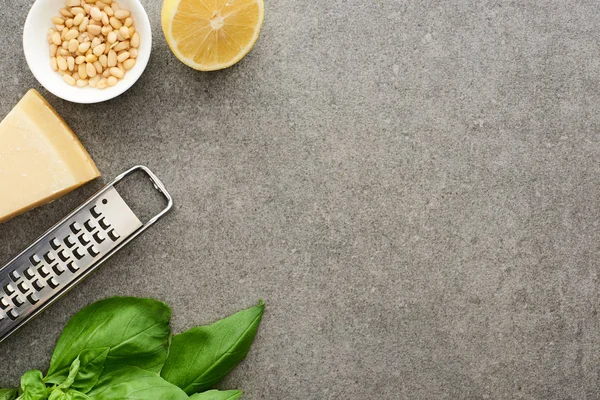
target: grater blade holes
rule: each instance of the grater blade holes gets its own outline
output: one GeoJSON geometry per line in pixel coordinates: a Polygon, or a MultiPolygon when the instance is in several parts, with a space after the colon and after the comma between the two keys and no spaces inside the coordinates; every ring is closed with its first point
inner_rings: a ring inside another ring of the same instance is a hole
{"type": "Polygon", "coordinates": [[[90,255],[90,256],[95,257],[100,254],[94,246],[95,245],[91,245],[87,250],[90,255]]]}
{"type": "Polygon", "coordinates": [[[46,262],[46,263],[50,264],[55,261],[55,258],[53,254],[49,251],[43,255],[43,257],[46,262]]]}
{"type": "Polygon", "coordinates": [[[20,280],[21,276],[20,275],[17,271],[13,271],[11,272],[10,272],[9,276],[12,281],[16,283],[20,280]]]}
{"type": "Polygon", "coordinates": [[[6,310],[9,306],[9,304],[5,297],[1,297],[3,298],[0,298],[0,308],[3,308],[1,309],[6,310]]]}
{"type": "Polygon", "coordinates": [[[29,260],[33,266],[36,266],[40,264],[41,263],[41,259],[35,254],[33,254],[33,255],[29,257],[29,260]]]}
{"type": "Polygon", "coordinates": [[[76,221],[69,225],[71,230],[74,234],[78,234],[82,229],[78,222],[76,221]]]}
{"type": "Polygon", "coordinates": [[[87,231],[91,233],[97,228],[90,219],[89,219],[84,222],[84,226],[87,231]]]}
{"type": "Polygon", "coordinates": [[[4,286],[4,292],[9,296],[15,293],[15,288],[11,285],[13,284],[8,284],[4,286]]]}
{"type": "Polygon", "coordinates": [[[74,248],[76,249],[73,249],[72,253],[77,260],[81,260],[85,255],[86,254],[81,253],[79,248],[74,248]]]}
{"type": "Polygon", "coordinates": [[[14,321],[15,320],[19,317],[19,313],[14,309],[11,309],[6,313],[9,318],[14,321]]]}
{"type": "Polygon", "coordinates": [[[67,268],[73,273],[77,273],[75,272],[79,271],[80,267],[77,265],[72,261],[71,261],[67,264],[67,268]]]}
{"type": "Polygon", "coordinates": [[[55,274],[58,276],[62,275],[65,271],[64,266],[63,268],[60,264],[56,264],[51,267],[55,274]]]}
{"type": "Polygon", "coordinates": [[[107,230],[111,227],[111,224],[107,223],[104,217],[98,221],[98,222],[101,228],[106,231],[107,230]]]}
{"type": "Polygon", "coordinates": [[[69,234],[68,236],[63,239],[63,241],[65,244],[69,249],[73,247],[76,243],[75,242],[69,234]]]}
{"type": "Polygon", "coordinates": [[[34,305],[39,302],[39,297],[34,293],[31,294],[27,296],[27,301],[32,305],[34,305]]]}
{"type": "Polygon", "coordinates": [[[55,277],[50,277],[47,281],[48,286],[53,289],[56,289],[59,285],[59,283],[53,278],[55,277]]]}
{"type": "Polygon", "coordinates": [[[24,282],[20,282],[17,286],[17,287],[22,294],[25,294],[30,291],[30,287],[24,282]]]}
{"type": "Polygon", "coordinates": [[[82,233],[78,238],[79,242],[84,246],[88,245],[91,241],[90,239],[89,241],[89,237],[86,233],[82,233]]]}
{"type": "Polygon", "coordinates": [[[113,241],[117,241],[120,237],[120,234],[119,236],[113,228],[112,230],[108,232],[108,234],[109,238],[113,241]]]}
{"type": "Polygon", "coordinates": [[[17,308],[22,306],[24,303],[24,301],[20,296],[16,295],[11,299],[13,303],[17,308]]]}
{"type": "Polygon", "coordinates": [[[49,276],[49,272],[47,271],[46,266],[42,266],[37,269],[37,270],[39,274],[42,278],[47,278],[45,277],[49,276]]]}
{"type": "Polygon", "coordinates": [[[61,247],[61,245],[57,238],[51,238],[49,242],[51,248],[56,251],[57,250],[61,247]]]}
{"type": "Polygon", "coordinates": [[[57,254],[59,259],[63,262],[67,262],[68,261],[70,257],[66,254],[65,254],[64,250],[60,250],[57,254]]]}
{"type": "Polygon", "coordinates": [[[93,234],[93,238],[96,243],[99,244],[100,244],[105,241],[106,237],[101,234],[101,232],[97,232],[93,234]]]}
{"type": "Polygon", "coordinates": [[[36,291],[40,291],[46,286],[43,283],[38,280],[36,280],[32,282],[32,285],[36,291]]]}
{"type": "Polygon", "coordinates": [[[30,267],[28,267],[24,270],[23,275],[27,278],[25,279],[32,280],[35,276],[35,274],[30,267]]]}
{"type": "Polygon", "coordinates": [[[98,219],[102,214],[102,213],[97,211],[96,208],[96,206],[93,206],[89,211],[92,216],[96,219],[98,219]]]}

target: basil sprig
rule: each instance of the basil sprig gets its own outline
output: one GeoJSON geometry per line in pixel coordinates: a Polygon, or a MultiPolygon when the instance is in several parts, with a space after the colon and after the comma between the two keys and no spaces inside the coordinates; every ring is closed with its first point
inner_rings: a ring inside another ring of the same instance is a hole
{"type": "Polygon", "coordinates": [[[166,304],[156,300],[127,297],[113,297],[93,304],[80,311],[69,321],[57,343],[46,375],[36,370],[29,371],[22,376],[20,389],[0,389],[0,400],[129,400],[150,399],[173,400],[237,400],[243,392],[236,390],[209,390],[246,357],[257,332],[264,310],[263,303],[206,326],[196,327],[173,337],[170,328],[171,310],[166,304]]]}

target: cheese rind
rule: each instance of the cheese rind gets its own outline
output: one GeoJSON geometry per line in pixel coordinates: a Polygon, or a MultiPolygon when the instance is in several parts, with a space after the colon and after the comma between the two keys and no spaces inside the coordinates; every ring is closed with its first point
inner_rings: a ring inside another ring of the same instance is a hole
{"type": "Polygon", "coordinates": [[[0,223],[21,213],[53,200],[101,175],[93,161],[73,132],[64,121],[36,90],[31,89],[0,124],[0,223]]]}

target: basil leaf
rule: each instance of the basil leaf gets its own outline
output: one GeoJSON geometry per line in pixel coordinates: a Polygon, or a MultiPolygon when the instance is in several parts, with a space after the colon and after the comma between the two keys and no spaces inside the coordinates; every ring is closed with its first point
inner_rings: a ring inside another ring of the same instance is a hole
{"type": "Polygon", "coordinates": [[[170,330],[169,323],[172,312],[166,304],[152,299],[140,299],[128,297],[115,297],[97,302],[85,308],[72,317],[59,339],[51,360],[48,375],[52,375],[67,368],[83,350],[106,347],[110,349],[105,361],[105,366],[136,366],[150,371],[159,372],[162,367],[167,356],[170,336],[170,330]]]}
{"type": "Polygon", "coordinates": [[[23,375],[21,379],[21,388],[23,392],[18,398],[24,400],[42,400],[47,399],[48,395],[48,391],[43,381],[43,376],[41,371],[35,370],[30,370],[23,375]]]}
{"type": "Polygon", "coordinates": [[[13,400],[17,398],[18,394],[18,390],[16,389],[0,389],[0,400],[13,400]]]}
{"type": "Polygon", "coordinates": [[[90,349],[81,352],[78,357],[71,365],[69,370],[65,369],[58,371],[44,380],[48,384],[60,384],[60,387],[65,389],[72,388],[83,393],[87,393],[91,388],[95,386],[104,368],[105,361],[110,349],[107,347],[102,348],[90,349]],[[71,382],[67,382],[69,379],[64,376],[68,373],[70,377],[73,374],[75,365],[77,365],[77,370],[71,382]]]}
{"type": "Polygon", "coordinates": [[[90,397],[78,391],[72,389],[65,391],[59,389],[55,389],[51,394],[48,400],[92,400],[90,397]]]}
{"type": "Polygon", "coordinates": [[[161,373],[163,378],[183,389],[189,395],[209,389],[217,383],[241,361],[245,358],[257,332],[264,310],[264,305],[262,302],[257,306],[237,313],[211,325],[192,328],[188,331],[173,337],[169,355],[161,373]]]}
{"type": "Polygon", "coordinates": [[[202,393],[193,394],[190,398],[192,400],[236,400],[240,398],[242,394],[242,391],[238,390],[218,391],[220,390],[213,390],[202,393]]]}
{"type": "Polygon", "coordinates": [[[93,400],[119,400],[142,399],[171,400],[187,400],[188,396],[178,387],[167,382],[158,375],[154,373],[135,367],[128,366],[102,375],[97,384],[87,395],[93,400]]]}

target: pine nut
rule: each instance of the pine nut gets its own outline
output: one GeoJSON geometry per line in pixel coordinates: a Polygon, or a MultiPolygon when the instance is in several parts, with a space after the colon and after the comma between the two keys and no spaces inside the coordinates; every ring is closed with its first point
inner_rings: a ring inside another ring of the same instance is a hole
{"type": "Polygon", "coordinates": [[[118,83],[118,79],[114,76],[109,76],[107,80],[109,88],[114,86],[118,83]]]}
{"type": "Polygon", "coordinates": [[[118,3],[117,3],[113,1],[111,5],[111,7],[115,12],[120,9],[121,9],[118,3]]]}
{"type": "Polygon", "coordinates": [[[104,54],[99,57],[99,61],[101,65],[103,68],[107,68],[108,66],[108,59],[107,55],[104,54]]]}
{"type": "Polygon", "coordinates": [[[72,74],[72,77],[76,80],[80,79],[80,77],[78,73],[76,72],[72,74]]]}
{"type": "Polygon", "coordinates": [[[64,8],[63,8],[59,11],[62,16],[65,17],[70,18],[68,17],[73,17],[73,15],[68,9],[64,8]]]}
{"type": "Polygon", "coordinates": [[[57,53],[58,47],[56,44],[52,43],[50,46],[50,55],[51,57],[55,57],[57,53]]]}
{"type": "Polygon", "coordinates": [[[88,82],[89,81],[80,79],[76,81],[76,83],[77,87],[82,88],[88,85],[88,82]]]}
{"type": "Polygon", "coordinates": [[[90,54],[86,56],[86,62],[91,63],[92,63],[98,60],[98,57],[93,54],[90,54]]]}
{"type": "Polygon", "coordinates": [[[71,76],[66,74],[64,75],[63,76],[63,80],[68,84],[72,86],[75,86],[76,82],[74,78],[71,76]]]}
{"type": "Polygon", "coordinates": [[[78,49],[79,53],[84,54],[90,49],[91,45],[91,43],[89,42],[82,42],[78,47],[78,49]]]}
{"type": "Polygon", "coordinates": [[[106,37],[113,29],[110,25],[106,25],[102,27],[101,30],[102,35],[106,37]]]}
{"type": "Polygon", "coordinates": [[[128,41],[123,41],[125,42],[121,42],[116,46],[112,49],[117,52],[131,48],[130,47],[130,42],[128,41]]]}
{"type": "Polygon", "coordinates": [[[110,22],[109,16],[105,13],[103,11],[102,21],[103,25],[108,26],[109,26],[109,22],[110,22]]]}
{"type": "Polygon", "coordinates": [[[92,78],[96,76],[97,75],[97,71],[93,64],[91,63],[87,63],[86,66],[86,70],[88,77],[92,78]]]}
{"type": "Polygon", "coordinates": [[[101,75],[97,75],[96,77],[89,79],[89,86],[95,88],[100,80],[101,79],[101,75]]]}
{"type": "Polygon", "coordinates": [[[74,70],[75,62],[74,58],[71,56],[70,55],[67,59],[67,62],[69,71],[73,71],[74,70]]]}
{"type": "Polygon", "coordinates": [[[119,32],[124,39],[129,39],[129,31],[127,27],[124,26],[119,29],[119,32]]]}
{"type": "Polygon", "coordinates": [[[116,52],[114,50],[110,50],[108,54],[108,67],[114,67],[116,66],[118,61],[116,52]]]}
{"type": "Polygon", "coordinates": [[[98,89],[104,89],[108,87],[108,83],[106,78],[103,78],[98,81],[97,86],[98,89]]]}
{"type": "Polygon", "coordinates": [[[67,49],[65,49],[61,47],[58,51],[58,55],[65,57],[67,57],[71,55],[71,52],[67,49]]]}
{"type": "Polygon", "coordinates": [[[66,40],[62,42],[61,47],[66,50],[68,50],[68,43],[66,40]]]}
{"type": "Polygon", "coordinates": [[[52,36],[52,40],[53,44],[54,44],[58,46],[62,44],[61,35],[57,32],[55,32],[52,36]]]}
{"type": "Polygon", "coordinates": [[[77,39],[71,39],[69,42],[68,46],[68,50],[73,53],[77,51],[79,46],[79,43],[77,39]]]}
{"type": "Polygon", "coordinates": [[[86,60],[85,56],[81,55],[75,58],[75,62],[78,66],[79,65],[83,64],[86,60]]]}
{"type": "Polygon", "coordinates": [[[57,58],[57,62],[58,68],[62,71],[64,71],[68,69],[68,65],[66,59],[62,56],[58,56],[57,58]]]}
{"type": "Polygon", "coordinates": [[[52,69],[56,72],[59,70],[57,62],[57,58],[56,57],[52,57],[51,60],[51,65],[52,69]]]}
{"type": "Polygon", "coordinates": [[[106,6],[104,9],[104,11],[109,17],[114,16],[114,11],[110,6],[106,6]]]}
{"type": "Polygon", "coordinates": [[[115,43],[117,40],[117,34],[113,31],[107,35],[107,42],[110,44],[115,43]]]}
{"type": "Polygon", "coordinates": [[[76,7],[80,5],[80,1],[78,0],[67,0],[66,2],[66,6],[71,7],[76,7]]]}
{"type": "Polygon", "coordinates": [[[125,19],[130,16],[130,12],[127,10],[120,9],[122,10],[115,11],[115,18],[121,20],[125,19]]]}
{"type": "Polygon", "coordinates": [[[99,8],[95,7],[92,7],[91,10],[91,17],[96,21],[101,21],[102,17],[102,14],[99,8]]]}
{"type": "Polygon", "coordinates": [[[111,69],[110,67],[110,74],[115,77],[118,78],[123,78],[124,74],[123,71],[116,67],[112,67],[111,69]]]}
{"type": "Polygon", "coordinates": [[[83,13],[79,13],[74,17],[73,22],[74,25],[79,26],[82,22],[84,18],[84,14],[83,13]]]}
{"type": "Polygon", "coordinates": [[[103,77],[107,78],[111,76],[110,73],[110,69],[106,69],[102,74],[103,77]]]}
{"type": "Polygon", "coordinates": [[[130,55],[129,52],[125,51],[123,52],[118,54],[117,59],[117,61],[121,63],[128,59],[130,55]]]}
{"type": "MultiPolygon", "coordinates": [[[[110,17],[110,25],[113,26],[114,29],[119,29],[124,25],[115,17],[110,17]]],[[[116,14],[118,12],[115,12],[115,16],[116,14]]]]}
{"type": "Polygon", "coordinates": [[[93,65],[99,75],[100,74],[103,72],[103,68],[99,61],[97,61],[93,63],[93,65]]]}
{"type": "Polygon", "coordinates": [[[94,38],[91,43],[91,47],[92,49],[102,44],[102,42],[100,38],[94,38]]]}
{"type": "Polygon", "coordinates": [[[89,33],[95,36],[96,36],[100,35],[101,31],[101,27],[97,25],[88,25],[87,29],[89,33]]]}
{"type": "Polygon", "coordinates": [[[86,31],[89,25],[89,18],[85,16],[79,27],[79,31],[82,32],[86,31]]]}
{"type": "Polygon", "coordinates": [[[65,40],[65,38],[67,34],[69,31],[69,29],[65,27],[66,28],[64,28],[60,30],[61,40],[65,40]]]}
{"type": "Polygon", "coordinates": [[[128,17],[125,21],[124,25],[128,27],[131,27],[133,24],[133,19],[130,17],[128,17]]]}
{"type": "Polygon", "coordinates": [[[52,22],[56,25],[63,25],[65,24],[65,20],[62,18],[58,17],[54,17],[53,19],[52,17],[52,22]]]}
{"type": "Polygon", "coordinates": [[[85,79],[88,77],[87,72],[86,64],[80,64],[78,67],[78,72],[81,79],[85,79]]]}
{"type": "Polygon", "coordinates": [[[106,47],[106,45],[104,44],[103,44],[96,46],[93,50],[93,54],[97,57],[98,57],[103,54],[106,47]]]}
{"type": "Polygon", "coordinates": [[[91,10],[92,7],[89,4],[85,3],[87,4],[83,4],[82,6],[86,14],[90,14],[91,10]]]}
{"type": "Polygon", "coordinates": [[[66,28],[64,25],[55,25],[56,29],[61,32],[66,28]]]}
{"type": "Polygon", "coordinates": [[[77,15],[80,14],[85,15],[85,11],[84,8],[80,7],[73,7],[72,9],[71,7],[71,12],[73,15],[77,15]]]}
{"type": "Polygon", "coordinates": [[[131,59],[128,59],[123,62],[123,67],[124,65],[125,70],[131,70],[135,65],[137,60],[129,58],[131,59]]]}
{"type": "Polygon", "coordinates": [[[139,48],[140,44],[140,36],[138,32],[135,32],[132,37],[130,42],[132,47],[137,48],[139,48]]]}
{"type": "Polygon", "coordinates": [[[130,58],[135,59],[138,57],[138,49],[136,48],[134,48],[129,50],[130,54],[130,58]]]}
{"type": "Polygon", "coordinates": [[[70,29],[65,36],[65,40],[69,41],[69,40],[77,38],[79,36],[79,32],[77,29],[73,28],[74,29],[70,29]]]}
{"type": "Polygon", "coordinates": [[[74,20],[72,19],[67,19],[65,22],[65,26],[69,28],[72,28],[74,25],[74,20]]]}
{"type": "Polygon", "coordinates": [[[106,5],[105,2],[101,1],[96,1],[96,7],[97,7],[102,10],[106,7],[107,7],[107,3],[106,5]]]}

